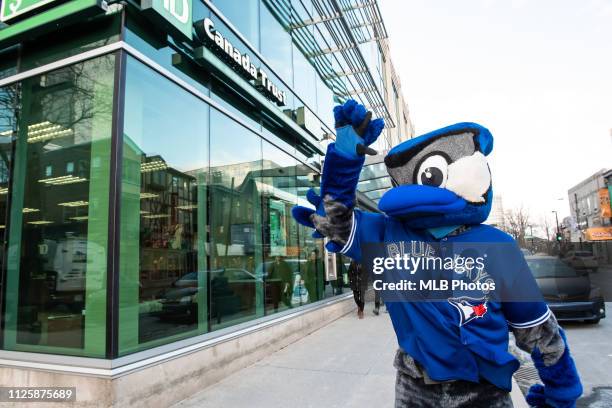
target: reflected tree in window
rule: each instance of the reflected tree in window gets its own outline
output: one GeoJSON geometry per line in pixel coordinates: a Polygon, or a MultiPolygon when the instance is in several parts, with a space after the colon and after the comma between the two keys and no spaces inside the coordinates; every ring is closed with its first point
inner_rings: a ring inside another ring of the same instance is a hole
{"type": "Polygon", "coordinates": [[[14,111],[17,120],[13,127],[16,146],[12,178],[9,250],[7,266],[7,284],[6,347],[10,349],[45,352],[49,347],[60,353],[100,356],[105,354],[106,266],[108,237],[109,179],[114,60],[114,55],[108,55],[26,79],[20,84],[14,111]]]}

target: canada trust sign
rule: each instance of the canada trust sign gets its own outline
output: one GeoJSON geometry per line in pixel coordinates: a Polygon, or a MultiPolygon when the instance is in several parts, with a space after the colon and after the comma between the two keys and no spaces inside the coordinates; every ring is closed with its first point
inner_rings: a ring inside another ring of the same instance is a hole
{"type": "Polygon", "coordinates": [[[252,62],[249,54],[244,54],[238,49],[226,38],[214,28],[214,24],[211,19],[207,18],[196,22],[194,25],[198,38],[206,44],[215,48],[217,53],[221,53],[225,54],[226,60],[232,63],[233,68],[240,71],[242,75],[247,77],[256,81],[258,89],[260,88],[270,95],[279,106],[284,106],[286,103],[286,93],[270,80],[268,76],[262,69],[255,66],[252,62]]]}

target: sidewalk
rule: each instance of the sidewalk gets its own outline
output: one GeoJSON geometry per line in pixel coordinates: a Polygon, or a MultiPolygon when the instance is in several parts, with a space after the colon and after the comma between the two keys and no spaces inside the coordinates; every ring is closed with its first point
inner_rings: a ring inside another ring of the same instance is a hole
{"type": "MultiPolygon", "coordinates": [[[[388,314],[382,313],[377,317],[372,314],[372,303],[366,305],[366,318],[359,321],[355,314],[346,315],[327,326],[231,376],[176,405],[175,408],[208,407],[264,407],[268,408],[305,407],[394,407],[395,370],[392,365],[397,343],[388,314]]],[[[520,391],[515,399],[515,407],[525,407],[520,391]]],[[[515,385],[514,391],[519,391],[515,385]]]]}

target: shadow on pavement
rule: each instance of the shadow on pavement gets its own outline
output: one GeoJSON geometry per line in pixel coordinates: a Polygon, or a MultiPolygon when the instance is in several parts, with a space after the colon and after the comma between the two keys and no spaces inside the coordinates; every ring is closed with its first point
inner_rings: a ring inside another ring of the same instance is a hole
{"type": "Polygon", "coordinates": [[[577,403],[577,408],[607,408],[612,406],[612,387],[595,387],[592,393],[588,397],[580,399],[577,403]]]}

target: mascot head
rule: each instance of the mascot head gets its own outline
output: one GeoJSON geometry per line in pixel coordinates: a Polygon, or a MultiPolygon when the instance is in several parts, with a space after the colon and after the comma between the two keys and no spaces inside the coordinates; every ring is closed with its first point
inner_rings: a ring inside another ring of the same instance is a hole
{"type": "Polygon", "coordinates": [[[410,228],[428,228],[444,226],[481,223],[489,216],[492,200],[492,191],[490,171],[485,157],[492,151],[493,139],[489,130],[475,123],[458,123],[403,142],[389,151],[384,161],[394,186],[384,194],[379,203],[379,209],[391,217],[402,219],[410,228]]]}

